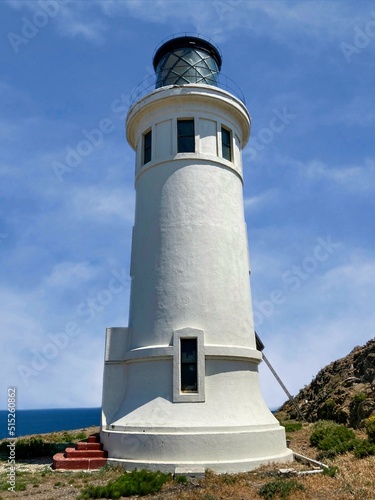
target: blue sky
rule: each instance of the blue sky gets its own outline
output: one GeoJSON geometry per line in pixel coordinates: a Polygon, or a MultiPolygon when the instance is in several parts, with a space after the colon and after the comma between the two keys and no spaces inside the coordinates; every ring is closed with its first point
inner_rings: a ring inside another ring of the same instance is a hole
{"type": "MultiPolygon", "coordinates": [[[[374,337],[375,311],[374,193],[375,187],[374,135],[375,111],[375,8],[370,1],[273,1],[227,0],[31,1],[3,0],[0,4],[1,73],[0,156],[0,275],[1,369],[0,408],[6,408],[7,386],[18,387],[18,408],[40,408],[100,406],[105,327],[127,325],[129,293],[129,261],[134,205],[134,155],[125,138],[124,121],[132,90],[152,72],[152,54],[162,39],[180,32],[197,32],[213,39],[223,54],[222,73],[231,77],[241,88],[252,118],[252,136],[244,152],[244,193],[252,272],[251,280],[256,328],[266,347],[265,354],[293,395],[324,366],[374,337]]],[[[269,405],[274,408],[286,399],[264,362],[260,368],[262,390],[269,405]]]]}

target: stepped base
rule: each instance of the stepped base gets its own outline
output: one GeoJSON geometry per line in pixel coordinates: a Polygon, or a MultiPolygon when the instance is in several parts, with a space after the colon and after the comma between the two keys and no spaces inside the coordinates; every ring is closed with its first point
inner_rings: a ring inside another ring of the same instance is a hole
{"type": "Polygon", "coordinates": [[[218,474],[222,474],[226,473],[233,474],[250,471],[258,468],[264,465],[268,465],[273,463],[284,464],[293,461],[293,452],[291,451],[279,456],[273,456],[266,458],[231,462],[227,461],[203,462],[181,462],[177,463],[173,462],[168,463],[166,462],[129,461],[122,459],[108,459],[107,463],[113,465],[122,466],[125,470],[144,469],[151,471],[160,471],[164,473],[175,473],[176,469],[186,469],[190,471],[198,470],[211,470],[218,474]]]}
{"type": "Polygon", "coordinates": [[[98,435],[93,435],[89,437],[87,442],[81,442],[77,443],[76,448],[66,448],[65,453],[58,453],[53,456],[53,469],[80,470],[96,470],[107,464],[107,452],[103,450],[103,446],[100,442],[100,439],[98,435]]]}
{"type": "Polygon", "coordinates": [[[182,433],[177,431],[166,432],[161,430],[148,432],[102,431],[101,436],[102,441],[108,450],[108,463],[119,465],[129,470],[136,469],[159,470],[163,472],[175,472],[176,467],[182,467],[210,469],[218,473],[236,473],[249,471],[270,463],[287,463],[293,461],[293,452],[286,445],[284,428],[276,425],[263,428],[251,428],[239,430],[234,428],[225,430],[208,430],[195,433],[189,432],[182,433]]]}

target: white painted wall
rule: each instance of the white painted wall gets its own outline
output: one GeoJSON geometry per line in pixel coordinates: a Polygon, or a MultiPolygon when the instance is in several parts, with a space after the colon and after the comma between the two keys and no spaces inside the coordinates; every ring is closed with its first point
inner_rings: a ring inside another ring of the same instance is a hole
{"type": "Polygon", "coordinates": [[[266,462],[291,460],[293,454],[286,447],[284,431],[268,409],[260,392],[257,367],[262,355],[256,350],[252,313],[246,224],[244,218],[241,150],[247,142],[250,131],[250,117],[244,105],[230,94],[215,87],[199,85],[159,88],[130,108],[127,121],[127,139],[136,151],[136,209],[132,245],[131,275],[132,279],[128,329],[110,329],[107,334],[106,361],[104,377],[102,440],[111,460],[130,468],[139,467],[172,471],[179,465],[202,465],[221,472],[248,470],[266,462]],[[199,337],[198,394],[179,394],[179,337],[185,335],[199,337]],[[177,122],[179,118],[195,119],[196,153],[177,153],[177,122]],[[232,131],[233,162],[221,158],[221,126],[232,131]],[[152,161],[142,166],[142,134],[152,129],[152,161]]]}

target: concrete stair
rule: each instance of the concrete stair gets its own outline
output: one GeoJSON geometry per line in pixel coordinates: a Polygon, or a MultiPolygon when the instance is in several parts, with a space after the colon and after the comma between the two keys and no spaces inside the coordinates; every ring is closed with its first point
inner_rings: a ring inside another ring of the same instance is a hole
{"type": "Polygon", "coordinates": [[[53,468],[56,469],[81,470],[94,470],[103,467],[107,462],[107,452],[103,450],[103,446],[100,442],[99,434],[94,434],[88,437],[87,441],[77,443],[75,448],[67,447],[64,453],[58,453],[53,456],[53,468]]]}

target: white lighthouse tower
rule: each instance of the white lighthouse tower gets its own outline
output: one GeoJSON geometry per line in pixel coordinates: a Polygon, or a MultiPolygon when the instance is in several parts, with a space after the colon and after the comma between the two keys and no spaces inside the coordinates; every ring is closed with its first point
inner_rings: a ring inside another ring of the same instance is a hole
{"type": "Polygon", "coordinates": [[[264,463],[290,461],[293,453],[286,446],[285,433],[264,402],[259,386],[258,369],[262,356],[256,347],[249,280],[250,269],[243,201],[242,151],[250,135],[250,116],[243,102],[219,85],[221,54],[211,42],[196,36],[179,36],[168,40],[157,49],[153,61],[157,77],[156,88],[133,104],[128,113],[126,127],[128,141],[136,153],[135,183],[136,205],[132,242],[129,326],[107,329],[104,376],[101,439],[110,461],[131,469],[135,467],[172,472],[179,466],[209,468],[218,472],[236,472],[250,470],[264,463]]]}

